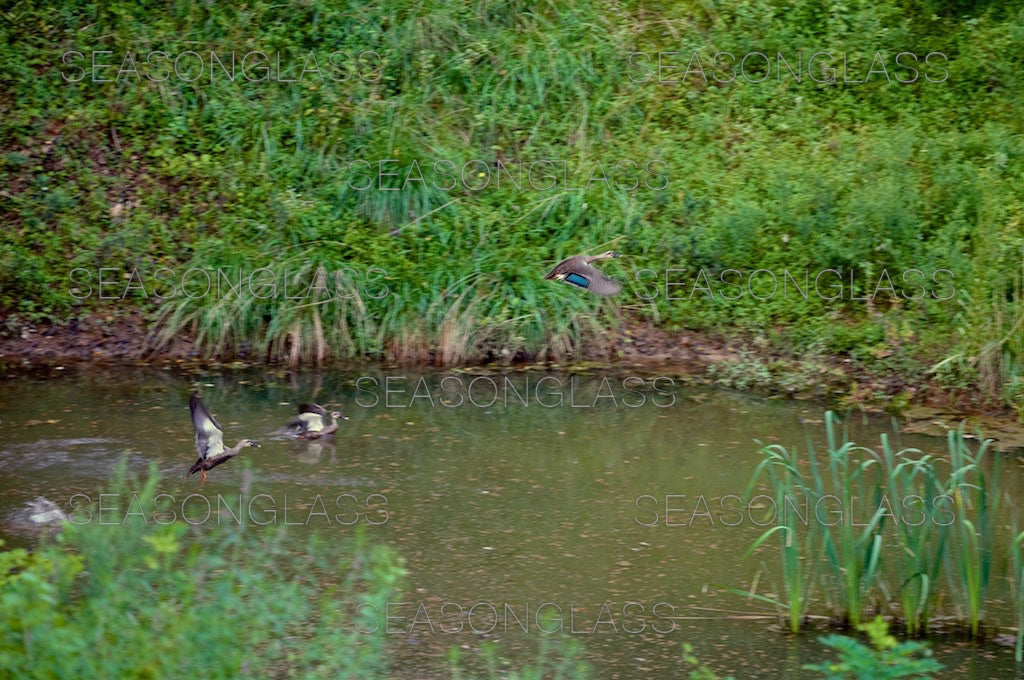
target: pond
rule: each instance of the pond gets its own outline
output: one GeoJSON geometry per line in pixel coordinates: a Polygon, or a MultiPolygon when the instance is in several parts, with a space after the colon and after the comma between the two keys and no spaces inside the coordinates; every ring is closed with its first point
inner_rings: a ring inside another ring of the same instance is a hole
{"type": "MultiPolygon", "coordinates": [[[[779,593],[778,553],[767,547],[746,558],[747,549],[764,530],[764,502],[748,511],[739,501],[759,460],[756,441],[803,446],[808,436],[823,444],[823,404],[762,398],[685,383],[678,378],[600,372],[420,373],[396,367],[303,374],[249,369],[210,369],[193,375],[141,366],[136,369],[71,368],[7,379],[0,405],[0,535],[10,545],[33,545],[46,498],[66,513],[100,497],[122,455],[133,473],[143,476],[151,463],[162,472],[163,509],[204,527],[246,513],[252,521],[290,525],[289,532],[341,538],[363,525],[372,539],[395,546],[409,569],[404,597],[390,612],[389,635],[402,676],[444,677],[448,647],[477,648],[482,640],[498,641],[504,654],[527,657],[545,631],[557,626],[581,640],[599,678],[681,677],[681,643],[689,642],[702,662],[738,677],[814,677],[799,668],[824,657],[815,629],[794,637],[782,631],[770,608],[721,588],[749,588],[760,568],[759,594],[779,593]],[[206,484],[184,474],[195,458],[187,401],[197,388],[233,443],[244,436],[263,443],[210,472],[206,484]],[[274,434],[304,400],[341,408],[346,418],[333,441],[297,442],[274,434]],[[217,501],[240,493],[244,502],[218,514],[217,501]]],[[[1012,647],[950,638],[934,639],[935,652],[950,677],[985,678],[1017,675],[1012,647]]],[[[846,418],[853,440],[871,445],[893,428],[889,418],[856,414],[846,418]]],[[[985,619],[1004,627],[1013,625],[1005,574],[999,569],[985,619]]],[[[1012,457],[1003,468],[1003,487],[1011,499],[1021,499],[1021,468],[1012,457]]],[[[944,439],[907,434],[900,444],[942,454],[944,439]]],[[[88,521],[120,521],[109,514],[88,521]]]]}

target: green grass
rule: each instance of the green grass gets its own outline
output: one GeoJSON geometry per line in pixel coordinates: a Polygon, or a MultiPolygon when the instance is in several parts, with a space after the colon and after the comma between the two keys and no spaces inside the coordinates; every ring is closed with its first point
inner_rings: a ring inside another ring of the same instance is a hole
{"type": "Polygon", "coordinates": [[[627,319],[650,319],[664,327],[750,334],[784,351],[841,354],[909,379],[925,379],[924,368],[954,356],[973,366],[979,396],[1020,406],[1022,288],[1024,101],[1017,65],[1024,59],[1024,14],[990,4],[967,8],[951,2],[860,2],[829,10],[811,1],[779,6],[742,1],[715,5],[689,0],[652,8],[636,3],[540,2],[306,3],[296,7],[257,1],[239,8],[178,2],[160,13],[137,0],[124,4],[67,2],[57,11],[26,7],[18,24],[0,26],[6,87],[0,95],[0,219],[0,309],[20,323],[141,307],[163,338],[189,329],[209,354],[231,354],[248,345],[274,360],[307,361],[365,355],[469,361],[498,357],[559,357],[578,353],[583,342],[627,319]],[[133,293],[125,301],[76,300],[68,291],[73,267],[139,269],[237,266],[315,270],[316,263],[387,272],[388,296],[311,304],[234,298],[161,301],[133,293]],[[861,72],[876,50],[892,61],[899,51],[944,53],[945,82],[835,84],[771,77],[764,82],[659,82],[628,61],[630,53],[695,52],[709,65],[715,53],[781,52],[794,62],[798,51],[844,53],[861,72]],[[195,82],[67,82],[86,61],[60,62],[67,51],[111,50],[101,61],[119,65],[126,51],[278,53],[293,79],[307,54],[347,53],[348,79],[252,82],[205,77],[195,82]],[[855,274],[854,289],[835,302],[799,296],[710,300],[692,289],[698,269],[713,279],[726,270],[820,271],[831,268],[855,274]],[[572,184],[585,183],[599,163],[660,161],[665,189],[592,186],[588,191],[517,189],[509,180],[477,189],[481,169],[547,159],[564,161],[572,184]],[[567,287],[540,281],[545,269],[564,256],[613,244],[629,256],[610,268],[629,285],[613,311],[567,287]],[[958,295],[952,300],[850,300],[872,292],[883,271],[924,270],[929,292],[940,292],[928,275],[947,268],[958,295]],[[398,175],[380,179],[391,191],[355,189],[352,161],[394,159],[398,175]],[[432,165],[437,160],[470,165],[469,186],[432,187],[432,165]],[[428,182],[405,182],[415,159],[428,182]]]}

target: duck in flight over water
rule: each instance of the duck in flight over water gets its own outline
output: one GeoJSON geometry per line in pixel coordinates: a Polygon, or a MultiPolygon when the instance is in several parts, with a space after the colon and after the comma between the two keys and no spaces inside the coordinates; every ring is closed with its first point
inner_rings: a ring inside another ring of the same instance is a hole
{"type": "Polygon", "coordinates": [[[205,482],[207,476],[206,472],[236,455],[245,447],[260,447],[259,442],[245,438],[241,440],[233,447],[225,448],[223,441],[223,429],[212,415],[208,411],[197,393],[191,393],[189,404],[193,426],[195,431],[195,445],[199,458],[192,466],[186,474],[191,475],[198,471],[201,475],[202,482],[205,482]]]}

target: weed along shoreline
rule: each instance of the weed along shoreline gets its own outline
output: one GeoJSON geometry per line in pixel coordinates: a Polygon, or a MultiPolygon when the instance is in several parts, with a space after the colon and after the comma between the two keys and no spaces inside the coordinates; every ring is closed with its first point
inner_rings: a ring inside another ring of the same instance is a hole
{"type": "Polygon", "coordinates": [[[270,360],[245,353],[207,356],[198,350],[192,337],[183,333],[166,343],[155,343],[153,331],[140,314],[101,317],[95,314],[68,326],[57,327],[46,324],[23,327],[0,338],[0,370],[11,373],[62,370],[67,366],[171,366],[193,370],[214,366],[286,368],[309,371],[389,366],[444,370],[471,368],[497,372],[515,370],[656,374],[676,377],[684,384],[712,385],[746,391],[768,397],[818,401],[840,410],[884,413],[899,417],[904,431],[938,436],[964,425],[969,437],[979,431],[1001,451],[1024,451],[1024,425],[1010,407],[979,400],[976,391],[946,389],[927,379],[916,382],[893,372],[879,371],[877,366],[864,365],[846,356],[791,357],[774,352],[754,336],[732,337],[692,331],[668,331],[643,322],[626,323],[618,330],[609,330],[583,342],[578,356],[560,361],[515,355],[505,347],[482,347],[464,354],[457,363],[442,363],[443,350],[422,346],[416,352],[341,359],[328,352],[322,364],[289,364],[286,358],[270,360]]]}
{"type": "MultiPolygon", "coordinates": [[[[779,544],[786,597],[774,600],[750,591],[733,590],[737,595],[756,598],[788,610],[788,629],[795,634],[806,624],[811,607],[807,595],[815,586],[816,574],[823,570],[833,584],[839,605],[834,625],[856,629],[870,617],[887,613],[909,638],[943,627],[972,639],[991,638],[1000,630],[985,620],[985,606],[993,560],[1004,545],[1019,546],[1024,536],[1000,521],[1003,499],[999,490],[1003,457],[993,456],[988,443],[969,443],[960,432],[950,430],[947,437],[948,468],[917,450],[898,450],[887,433],[876,446],[850,440],[831,411],[824,416],[827,450],[819,453],[809,442],[805,453],[779,445],[766,445],[759,452],[763,458],[748,486],[747,497],[760,481],[776,501],[772,508],[783,517],[752,544],[750,553],[765,544],[779,544]],[[935,584],[948,573],[957,616],[933,618],[938,596],[935,584]],[[895,564],[885,565],[881,526],[891,524],[896,536],[895,564]],[[876,504],[856,514],[851,503],[859,496],[876,498],[876,504]],[[804,498],[803,516],[792,498],[804,498]]],[[[1013,559],[1013,578],[1018,584],[1024,575],[1020,558],[1013,559]]],[[[1017,628],[1018,661],[1024,641],[1024,628],[1017,628]]]]}

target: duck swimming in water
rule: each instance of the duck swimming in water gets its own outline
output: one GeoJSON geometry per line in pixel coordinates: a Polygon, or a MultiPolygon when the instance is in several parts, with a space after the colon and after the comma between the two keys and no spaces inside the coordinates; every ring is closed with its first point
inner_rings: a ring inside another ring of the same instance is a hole
{"type": "Polygon", "coordinates": [[[313,403],[307,403],[299,405],[299,414],[287,422],[284,428],[285,432],[303,439],[316,439],[334,434],[339,428],[339,419],[345,419],[339,411],[333,411],[329,413],[320,405],[313,403]],[[330,415],[331,423],[326,425],[325,420],[330,415]]]}

